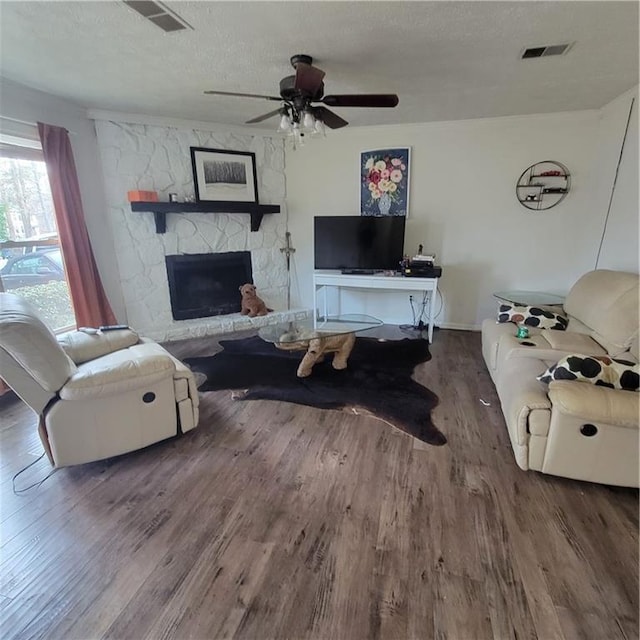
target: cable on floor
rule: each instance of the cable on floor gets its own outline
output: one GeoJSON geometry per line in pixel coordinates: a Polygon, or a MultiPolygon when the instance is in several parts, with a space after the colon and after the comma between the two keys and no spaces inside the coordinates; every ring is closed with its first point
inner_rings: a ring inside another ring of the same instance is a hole
{"type": "Polygon", "coordinates": [[[44,457],[45,453],[44,451],[40,456],[17,472],[12,478],[12,485],[13,493],[19,496],[25,493],[32,488],[41,486],[45,481],[55,473],[58,469],[53,469],[41,480],[21,489],[16,489],[15,484],[16,478],[29,468],[34,465],[44,457]]]}

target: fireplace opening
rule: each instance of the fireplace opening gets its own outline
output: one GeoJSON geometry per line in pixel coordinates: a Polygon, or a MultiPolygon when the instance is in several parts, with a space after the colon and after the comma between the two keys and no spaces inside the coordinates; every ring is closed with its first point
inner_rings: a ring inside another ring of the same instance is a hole
{"type": "Polygon", "coordinates": [[[239,287],[245,283],[252,282],[251,254],[247,251],[205,254],[193,254],[166,256],[169,289],[173,319],[179,320],[237,313],[241,311],[241,299],[239,287]]]}

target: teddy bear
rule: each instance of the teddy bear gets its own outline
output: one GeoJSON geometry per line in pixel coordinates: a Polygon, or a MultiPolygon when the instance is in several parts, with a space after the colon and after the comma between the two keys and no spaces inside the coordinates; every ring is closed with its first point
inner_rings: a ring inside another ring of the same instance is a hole
{"type": "Polygon", "coordinates": [[[256,288],[252,283],[247,283],[239,287],[242,299],[241,302],[241,314],[250,316],[248,317],[263,316],[273,310],[266,307],[264,301],[256,295],[256,288]]]}

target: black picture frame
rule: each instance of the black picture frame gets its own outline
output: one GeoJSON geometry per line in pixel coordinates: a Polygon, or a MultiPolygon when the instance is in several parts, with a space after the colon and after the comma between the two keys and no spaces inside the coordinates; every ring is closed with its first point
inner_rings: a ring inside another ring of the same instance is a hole
{"type": "Polygon", "coordinates": [[[197,147],[190,148],[196,202],[243,202],[258,203],[257,176],[255,154],[251,152],[197,147]]]}

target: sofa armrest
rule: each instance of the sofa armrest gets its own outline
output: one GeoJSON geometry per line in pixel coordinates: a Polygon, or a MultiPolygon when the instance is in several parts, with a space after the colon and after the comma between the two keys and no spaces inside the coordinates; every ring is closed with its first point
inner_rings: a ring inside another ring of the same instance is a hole
{"type": "Polygon", "coordinates": [[[75,364],[81,364],[121,349],[125,349],[139,342],[139,335],[131,329],[122,329],[113,331],[94,333],[88,333],[81,331],[72,331],[59,335],[57,339],[62,348],[75,364]]]}
{"type": "Polygon", "coordinates": [[[161,345],[145,337],[141,337],[139,345],[135,347],[134,351],[149,354],[163,354],[169,356],[174,361],[175,369],[174,378],[177,382],[180,380],[184,380],[188,386],[188,396],[192,399],[193,405],[197,407],[199,403],[199,395],[195,377],[190,368],[170,353],[161,345]]]}
{"type": "Polygon", "coordinates": [[[165,378],[173,378],[175,367],[172,357],[159,355],[152,355],[128,359],[116,358],[108,356],[80,365],[77,372],[76,371],[58,393],[62,400],[77,400],[114,395],[153,384],[165,378]]]}
{"type": "Polygon", "coordinates": [[[553,411],[559,411],[567,415],[573,416],[590,423],[595,422],[634,429],[639,428],[640,394],[632,391],[613,389],[584,382],[570,381],[552,381],[549,385],[549,397],[553,405],[553,411]]]}

